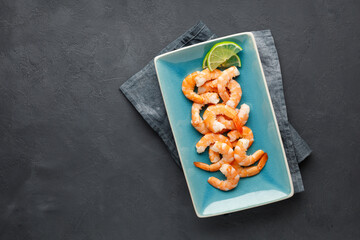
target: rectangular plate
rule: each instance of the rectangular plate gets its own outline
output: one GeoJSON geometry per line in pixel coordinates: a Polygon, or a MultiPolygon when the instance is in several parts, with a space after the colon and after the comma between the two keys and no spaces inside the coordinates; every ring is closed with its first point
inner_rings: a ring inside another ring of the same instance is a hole
{"type": "Polygon", "coordinates": [[[270,97],[253,33],[239,33],[183,48],[157,56],[154,60],[159,83],[179,155],[196,214],[200,217],[209,217],[242,210],[279,201],[291,197],[293,193],[293,186],[284,149],[270,97]],[[244,49],[239,54],[242,64],[240,75],[236,80],[241,84],[243,95],[240,104],[246,103],[251,107],[250,116],[246,125],[252,129],[255,141],[248,151],[248,155],[260,149],[268,153],[269,159],[261,173],[253,177],[240,179],[238,186],[232,191],[224,192],[214,188],[206,181],[211,175],[221,179],[225,177],[219,172],[210,173],[199,169],[193,165],[194,160],[209,163],[207,150],[202,154],[197,154],[195,146],[202,135],[193,128],[190,122],[192,102],[184,96],[181,89],[183,79],[189,74],[195,71],[201,71],[203,58],[213,45],[222,41],[234,41],[244,49]]]}

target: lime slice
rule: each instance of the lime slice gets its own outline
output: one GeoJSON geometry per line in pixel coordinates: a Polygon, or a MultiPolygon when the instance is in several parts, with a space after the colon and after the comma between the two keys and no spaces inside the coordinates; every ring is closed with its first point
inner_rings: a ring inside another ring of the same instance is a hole
{"type": "Polygon", "coordinates": [[[203,61],[202,67],[203,69],[207,68],[207,60],[209,53],[210,52],[208,52],[205,57],[203,61]]]}
{"type": "Polygon", "coordinates": [[[218,67],[227,68],[232,66],[241,67],[241,61],[238,55],[233,55],[233,56],[229,58],[226,62],[223,63],[218,67]]]}
{"type": "Polygon", "coordinates": [[[223,63],[225,62],[240,51],[243,49],[237,44],[233,42],[226,41],[215,44],[212,48],[211,48],[208,54],[207,63],[207,65],[210,71],[214,70],[223,63]]]}

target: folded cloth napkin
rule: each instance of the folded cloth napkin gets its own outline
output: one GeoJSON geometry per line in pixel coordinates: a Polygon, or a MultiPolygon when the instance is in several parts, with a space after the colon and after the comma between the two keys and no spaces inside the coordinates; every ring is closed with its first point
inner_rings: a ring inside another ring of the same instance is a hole
{"type": "MultiPolygon", "coordinates": [[[[304,160],[311,152],[310,148],[288,121],[283,89],[282,79],[279,60],[272,35],[269,29],[262,31],[257,31],[253,32],[257,45],[265,75],[278,123],[284,146],[292,178],[295,193],[304,191],[304,188],[298,163],[304,160]]],[[[123,93],[152,128],[157,132],[169,149],[172,157],[180,167],[180,162],[175,143],[167,116],[159,86],[154,66],[154,61],[152,60],[142,69],[124,83],[120,88],[123,93]]],[[[191,45],[212,39],[216,37],[204,23],[200,21],[161,51],[160,54],[191,45]]]]}

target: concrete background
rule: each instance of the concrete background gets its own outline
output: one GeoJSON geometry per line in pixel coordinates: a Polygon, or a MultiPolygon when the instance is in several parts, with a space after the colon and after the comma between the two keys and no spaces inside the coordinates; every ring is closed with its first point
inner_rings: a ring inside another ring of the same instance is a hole
{"type": "Polygon", "coordinates": [[[360,196],[358,184],[360,180],[359,125],[360,119],[359,82],[360,70],[360,1],[264,1],[134,1],[96,0],[84,1],[62,0],[0,0],[0,239],[15,239],[241,239],[360,239],[360,196]],[[226,216],[198,219],[195,215],[183,174],[175,164],[157,134],[151,129],[117,88],[140,69],[171,41],[198,21],[203,20],[215,34],[221,36],[246,31],[271,29],[276,43],[281,63],[289,119],[313,150],[313,154],[300,165],[306,190],[288,200],[226,216]]]}

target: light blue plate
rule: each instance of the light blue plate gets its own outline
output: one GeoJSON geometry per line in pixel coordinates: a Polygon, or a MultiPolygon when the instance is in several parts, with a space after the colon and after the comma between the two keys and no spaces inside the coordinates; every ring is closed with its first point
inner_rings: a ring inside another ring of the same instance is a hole
{"type": "Polygon", "coordinates": [[[156,57],[154,61],[162,94],[182,165],[185,176],[196,213],[198,217],[208,217],[242,210],[279,201],[291,197],[293,193],[293,187],[287,162],[281,138],[257,49],[253,33],[240,33],[176,50],[156,57]],[[260,149],[268,153],[269,159],[260,174],[249,178],[240,179],[238,186],[232,191],[224,192],[214,188],[206,181],[211,175],[222,179],[226,178],[219,172],[211,173],[198,169],[193,164],[194,160],[209,163],[207,150],[202,154],[197,154],[195,145],[202,136],[191,126],[191,111],[192,103],[183,94],[181,88],[183,79],[189,74],[201,69],[203,58],[213,45],[222,41],[232,41],[237,43],[244,49],[239,54],[242,64],[240,75],[236,80],[241,84],[243,95],[240,104],[246,103],[251,107],[250,116],[247,124],[253,131],[255,140],[253,145],[249,148],[248,154],[260,149]]]}

